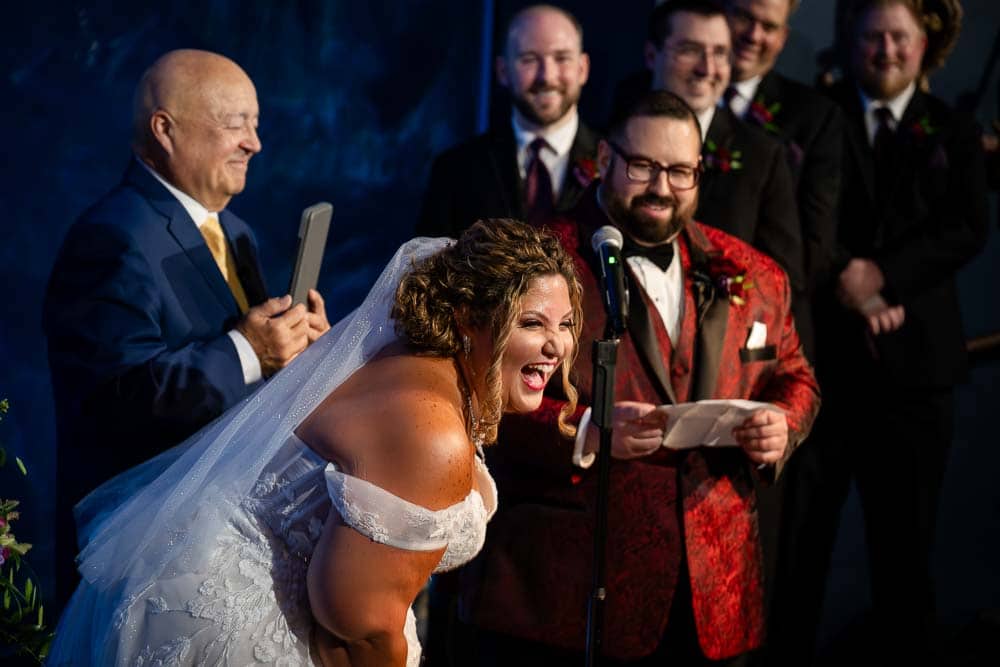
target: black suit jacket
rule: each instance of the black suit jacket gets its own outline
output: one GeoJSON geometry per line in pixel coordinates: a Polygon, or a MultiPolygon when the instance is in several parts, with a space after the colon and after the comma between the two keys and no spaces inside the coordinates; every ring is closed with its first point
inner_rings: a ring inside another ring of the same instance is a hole
{"type": "Polygon", "coordinates": [[[699,188],[699,205],[695,216],[697,220],[728,232],[767,254],[777,261],[787,272],[793,295],[793,312],[807,355],[812,358],[811,316],[806,291],[803,244],[793,181],[782,144],[759,129],[740,121],[728,107],[718,107],[707,131],[702,153],[705,170],[699,188]],[[728,170],[717,163],[719,156],[727,153],[734,158],[739,155],[739,168],[731,164],[728,170]]]}
{"type": "Polygon", "coordinates": [[[960,380],[965,372],[966,358],[955,278],[956,272],[981,250],[986,240],[988,218],[984,159],[977,125],[970,116],[952,110],[942,101],[917,90],[897,125],[897,155],[884,194],[876,194],[874,159],[865,128],[863,110],[856,85],[846,80],[830,91],[847,115],[842,194],[831,278],[819,298],[817,325],[821,371],[827,380],[851,387],[874,368],[900,385],[916,387],[946,387],[960,380]],[[878,264],[887,282],[882,294],[888,301],[905,307],[905,322],[899,331],[869,339],[860,317],[838,305],[834,296],[837,275],[852,257],[868,257],[878,264]]]}
{"type": "Polygon", "coordinates": [[[835,237],[837,205],[840,193],[844,122],[843,115],[835,104],[818,91],[783,76],[772,70],[763,77],[754,94],[755,108],[748,108],[742,120],[762,128],[783,143],[795,186],[804,248],[804,259],[807,293],[812,294],[821,277],[829,274],[835,237]],[[771,116],[769,121],[762,111],[766,110],[771,116]]]}
{"type": "Polygon", "coordinates": [[[801,293],[805,286],[802,236],[799,223],[792,179],[781,144],[761,131],[742,122],[727,108],[716,108],[703,145],[703,162],[705,169],[699,188],[699,205],[695,216],[697,220],[723,230],[747,242],[774,258],[787,272],[794,292],[801,293]],[[724,151],[739,154],[740,167],[726,169],[717,165],[712,167],[713,155],[724,151]]]}
{"type": "MultiPolygon", "coordinates": [[[[415,229],[417,235],[456,237],[474,221],[484,218],[505,218],[524,219],[523,186],[517,164],[516,143],[512,127],[508,124],[450,148],[434,160],[420,216],[415,229]]],[[[595,168],[598,136],[581,121],[570,151],[569,163],[562,189],[557,197],[556,208],[558,212],[568,211],[574,206],[593,175],[587,171],[595,168]]]]}

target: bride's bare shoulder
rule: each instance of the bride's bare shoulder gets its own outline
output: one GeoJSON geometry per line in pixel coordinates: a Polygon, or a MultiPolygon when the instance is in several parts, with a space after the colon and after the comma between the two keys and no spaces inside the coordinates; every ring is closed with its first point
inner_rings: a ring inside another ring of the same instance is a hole
{"type": "Polygon", "coordinates": [[[367,364],[318,407],[299,429],[299,436],[323,456],[340,464],[348,473],[368,480],[403,498],[432,509],[441,509],[463,499],[471,487],[473,453],[466,433],[461,392],[453,360],[399,353],[381,355],[367,364]]]}

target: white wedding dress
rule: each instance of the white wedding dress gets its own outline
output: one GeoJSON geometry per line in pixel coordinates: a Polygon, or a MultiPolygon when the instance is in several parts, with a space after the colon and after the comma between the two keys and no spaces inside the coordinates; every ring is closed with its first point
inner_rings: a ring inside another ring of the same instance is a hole
{"type": "MultiPolygon", "coordinates": [[[[496,509],[496,488],[479,456],[475,457],[476,484],[465,500],[438,512],[415,505],[361,479],[344,475],[296,437],[292,430],[337,386],[394,338],[388,310],[399,278],[418,259],[443,247],[445,240],[417,239],[401,247],[363,304],[250,398],[181,445],[105,484],[76,508],[83,549],[77,562],[83,579],[60,620],[47,664],[152,667],[180,665],[309,665],[312,621],[306,590],[306,573],[311,555],[331,508],[350,527],[377,542],[408,550],[446,550],[435,571],[451,570],[472,558],[482,546],[487,521],[496,509]]],[[[408,647],[407,666],[418,666],[421,654],[412,609],[403,628],[408,647]]]]}

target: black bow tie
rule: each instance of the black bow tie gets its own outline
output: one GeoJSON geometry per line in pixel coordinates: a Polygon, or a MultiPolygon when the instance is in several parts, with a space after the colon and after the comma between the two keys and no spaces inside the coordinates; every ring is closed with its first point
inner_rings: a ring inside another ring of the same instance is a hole
{"type": "Polygon", "coordinates": [[[626,237],[623,249],[623,257],[639,256],[647,258],[658,266],[661,271],[666,271],[670,265],[674,255],[673,244],[669,242],[654,246],[641,246],[626,237]]]}

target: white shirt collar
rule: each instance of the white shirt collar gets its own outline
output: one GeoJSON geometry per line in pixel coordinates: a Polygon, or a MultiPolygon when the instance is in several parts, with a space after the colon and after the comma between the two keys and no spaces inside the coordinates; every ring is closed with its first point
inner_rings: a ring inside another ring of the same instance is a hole
{"type": "Polygon", "coordinates": [[[914,80],[903,91],[893,98],[886,100],[878,100],[868,97],[859,87],[858,91],[864,111],[864,116],[869,142],[872,143],[878,126],[875,110],[881,107],[887,107],[893,115],[893,128],[900,121],[916,90],[916,84],[914,80]]]}
{"type": "Polygon", "coordinates": [[[730,108],[738,117],[742,118],[746,113],[752,102],[757,89],[763,77],[762,74],[742,81],[736,82],[732,82],[731,85],[737,93],[730,101],[730,108]]]}
{"type": "Polygon", "coordinates": [[[714,117],[716,106],[709,106],[706,110],[696,114],[701,128],[702,140],[703,142],[706,138],[709,127],[714,117]]]}
{"type": "Polygon", "coordinates": [[[209,211],[197,201],[171,184],[163,177],[137,156],[134,156],[136,160],[158,181],[174,196],[186,211],[194,222],[200,228],[209,215],[218,215],[209,211]]]}
{"type": "Polygon", "coordinates": [[[540,130],[530,130],[523,125],[519,116],[516,112],[512,113],[512,125],[519,153],[538,136],[544,138],[556,155],[561,157],[567,154],[570,150],[578,130],[579,118],[577,110],[574,108],[569,112],[568,117],[553,126],[549,126],[540,130]]]}

